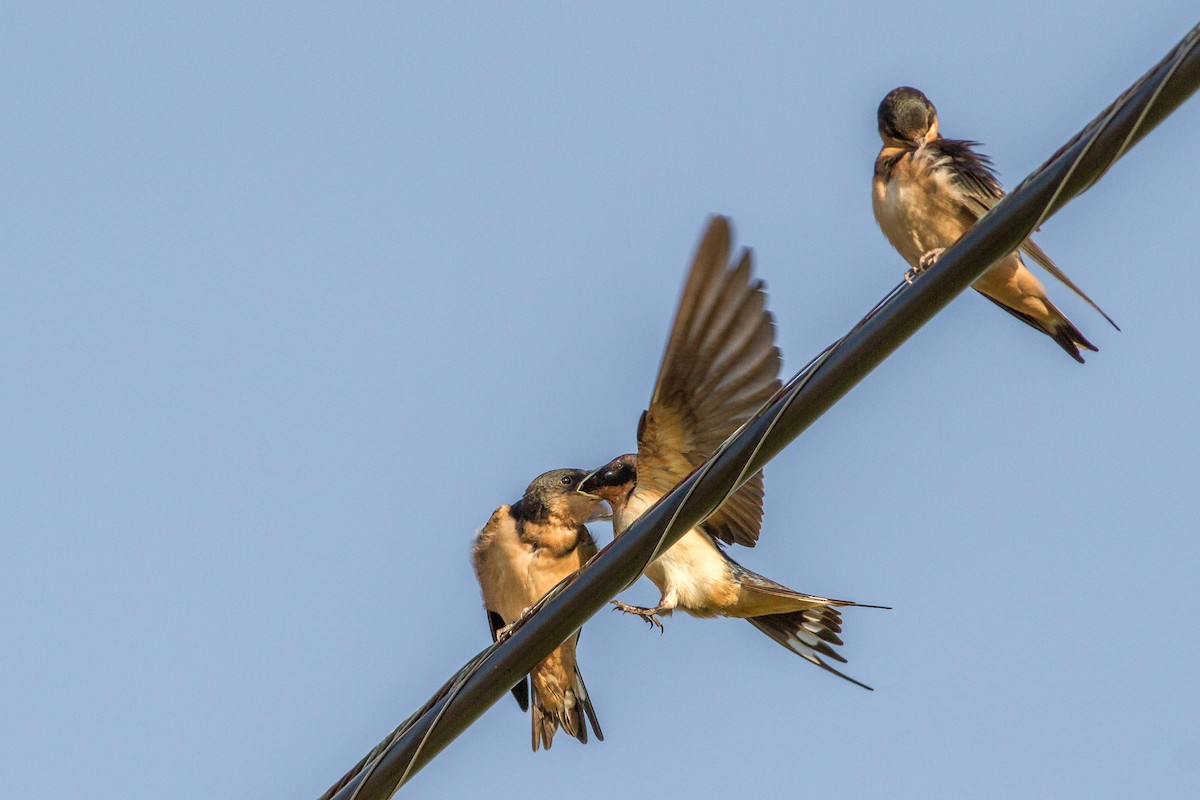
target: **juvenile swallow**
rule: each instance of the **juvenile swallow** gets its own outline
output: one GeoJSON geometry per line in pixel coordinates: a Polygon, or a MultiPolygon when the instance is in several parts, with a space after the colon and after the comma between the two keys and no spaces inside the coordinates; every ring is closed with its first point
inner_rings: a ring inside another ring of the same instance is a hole
{"type": "MultiPolygon", "coordinates": [[[[583,470],[559,469],[542,474],[531,482],[519,502],[498,507],[475,539],[472,549],[472,562],[482,590],[484,604],[494,641],[506,636],[511,625],[558,583],[584,565],[598,551],[585,523],[601,498],[577,491],[585,475],[583,470]]],[[[528,682],[524,678],[511,690],[523,711],[530,706],[530,683],[532,687],[532,748],[536,753],[543,745],[548,751],[559,726],[584,744],[589,740],[585,714],[598,741],[604,738],[578,666],[576,651],[579,634],[578,630],[530,672],[528,682]]]]}
{"type": "MultiPolygon", "coordinates": [[[[774,342],[774,326],[761,281],[753,278],[750,253],[744,250],[737,264],[729,268],[730,230],[725,218],[713,218],[689,273],[648,410],[641,415],[637,433],[638,453],[622,455],[590,474],[579,489],[609,501],[616,536],[687,476],[778,391],[781,356],[774,342]]],[[[755,546],[762,521],[763,481],[761,471],[748,481],[702,524],[692,529],[647,567],[644,574],[659,588],[662,597],[655,608],[641,608],[614,601],[619,610],[638,615],[661,628],[657,615],[669,615],[677,608],[697,617],[742,617],[784,647],[824,669],[865,688],[870,688],[826,664],[822,656],[844,663],[845,659],[831,647],[842,644],[839,607],[860,604],[796,592],[738,564],[726,554],[718,542],[755,546]]]]}
{"type": "MultiPolygon", "coordinates": [[[[924,94],[910,87],[898,87],[886,95],[878,109],[878,131],[883,144],[875,163],[873,183],[873,210],[876,221],[891,244],[910,265],[908,280],[928,268],[1005,195],[988,157],[975,151],[978,142],[942,138],[936,109],[924,94]]],[[[1017,250],[997,262],[972,286],[1007,312],[1047,335],[1078,362],[1084,362],[1079,349],[1098,350],[1048,298],[1042,283],[1026,268],[1021,251],[1082,298],[1116,328],[1114,321],[1058,268],[1040,247],[1027,238],[1017,250]]]]}

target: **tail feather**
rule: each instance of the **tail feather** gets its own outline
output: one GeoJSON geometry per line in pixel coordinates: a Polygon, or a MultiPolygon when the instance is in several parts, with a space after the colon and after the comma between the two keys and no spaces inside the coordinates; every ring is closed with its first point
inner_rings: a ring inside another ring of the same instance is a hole
{"type": "Polygon", "coordinates": [[[1047,297],[1043,300],[1051,312],[1058,317],[1050,336],[1067,352],[1079,362],[1085,363],[1079,351],[1079,347],[1094,352],[1098,352],[1098,348],[1089,341],[1078,329],[1047,297]]]}
{"type": "MultiPolygon", "coordinates": [[[[744,591],[748,590],[747,597],[766,595],[796,601],[791,610],[806,610],[810,608],[833,606],[852,606],[890,610],[891,607],[862,604],[857,602],[807,594],[793,590],[745,567],[725,555],[725,561],[735,580],[744,591]]],[[[840,621],[836,618],[832,623],[838,626],[836,630],[840,631],[840,621]]]]}
{"type": "Polygon", "coordinates": [[[588,723],[598,741],[603,741],[604,737],[581,674],[576,666],[574,688],[552,705],[538,691],[536,682],[531,682],[533,691],[531,707],[532,747],[534,753],[543,748],[550,751],[555,733],[560,727],[583,744],[588,742],[588,723]]]}
{"type": "Polygon", "coordinates": [[[1039,321],[1030,315],[1017,310],[981,292],[984,296],[998,306],[1035,329],[1049,336],[1069,355],[1079,363],[1086,363],[1080,352],[1080,348],[1098,353],[1099,348],[1092,344],[1064,314],[1046,298],[1041,299],[1058,318],[1052,329],[1048,329],[1039,321]]]}
{"type": "Polygon", "coordinates": [[[538,701],[535,690],[531,713],[532,748],[535,753],[543,747],[547,750],[551,749],[553,738],[558,728],[557,715],[553,712],[543,707],[538,701]]]}
{"type": "Polygon", "coordinates": [[[846,664],[846,659],[832,647],[844,643],[837,634],[841,632],[841,618],[838,609],[832,606],[823,606],[800,611],[746,618],[750,623],[779,644],[817,666],[860,687],[873,691],[871,687],[839,671],[823,660],[821,656],[846,664]]]}
{"type": "Polygon", "coordinates": [[[1060,346],[1080,362],[1085,363],[1078,349],[1080,348],[1094,352],[1098,352],[1098,348],[1085,338],[1081,332],[1068,320],[1064,317],[1062,322],[1056,325],[1051,336],[1060,346]]]}
{"type": "MultiPolygon", "coordinates": [[[[577,667],[575,671],[576,681],[576,694],[591,726],[597,740],[603,742],[604,736],[581,674],[577,667]]],[[[583,734],[582,743],[586,743],[587,727],[581,722],[579,727],[583,734]]]]}

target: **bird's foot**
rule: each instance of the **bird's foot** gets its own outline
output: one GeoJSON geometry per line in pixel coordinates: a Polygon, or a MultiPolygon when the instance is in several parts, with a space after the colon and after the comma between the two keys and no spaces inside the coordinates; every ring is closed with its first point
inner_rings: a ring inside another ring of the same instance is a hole
{"type": "Polygon", "coordinates": [[[616,609],[628,614],[632,614],[640,617],[649,624],[652,628],[657,627],[661,632],[665,629],[657,615],[658,609],[654,609],[632,606],[617,600],[612,600],[611,602],[616,609]]]}
{"type": "Polygon", "coordinates": [[[519,620],[504,626],[496,631],[495,639],[496,643],[502,643],[508,639],[516,628],[518,623],[521,620],[519,620]]]}
{"type": "Polygon", "coordinates": [[[517,619],[497,630],[495,634],[495,643],[501,643],[507,640],[517,628],[519,628],[528,615],[530,608],[526,607],[517,619]]]}
{"type": "Polygon", "coordinates": [[[919,264],[922,271],[928,270],[936,263],[944,252],[946,248],[935,248],[926,252],[919,260],[919,264]]]}
{"type": "Polygon", "coordinates": [[[917,265],[906,272],[904,277],[907,283],[912,284],[918,276],[932,267],[938,260],[945,250],[945,248],[936,248],[928,251],[921,256],[917,265]]]}

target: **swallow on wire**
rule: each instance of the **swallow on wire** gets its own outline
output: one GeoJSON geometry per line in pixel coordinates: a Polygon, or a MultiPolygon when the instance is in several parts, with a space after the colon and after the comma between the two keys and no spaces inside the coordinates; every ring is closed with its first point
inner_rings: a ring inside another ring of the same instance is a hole
{"type": "MultiPolygon", "coordinates": [[[[886,94],[878,109],[878,131],[883,144],[875,163],[873,183],[873,210],[876,221],[891,244],[909,264],[908,282],[933,265],[947,247],[952,245],[1004,196],[989,158],[975,150],[979,142],[942,138],[936,108],[920,90],[901,86],[886,94]]],[[[1078,362],[1085,362],[1079,349],[1098,350],[1048,298],[1044,286],[1023,263],[1022,252],[1083,299],[1119,331],[1112,319],[1058,268],[1040,247],[1028,238],[1012,253],[995,263],[972,286],[1007,312],[1047,335],[1078,362]]]]}
{"type": "MultiPolygon", "coordinates": [[[[472,562],[482,590],[483,601],[494,640],[505,639],[525,611],[568,576],[583,566],[598,551],[585,523],[600,501],[599,497],[577,491],[586,473],[582,470],[562,469],[544,473],[532,481],[518,502],[497,508],[475,539],[472,549],[472,562]]],[[[548,751],[559,727],[583,743],[588,743],[588,721],[598,741],[604,737],[578,666],[576,649],[579,636],[578,630],[511,689],[522,710],[532,709],[532,747],[535,752],[544,746],[548,751]]]]}
{"type": "MultiPolygon", "coordinates": [[[[779,390],[780,351],[775,347],[773,318],[765,306],[763,283],[752,276],[751,254],[744,250],[735,264],[729,265],[731,231],[726,218],[714,217],[701,243],[688,276],[648,409],[641,416],[637,435],[638,453],[622,455],[588,475],[579,489],[609,501],[616,536],[710,456],[717,448],[779,390]]],[[[677,608],[697,617],[742,617],[778,643],[816,665],[864,688],[870,688],[831,667],[824,659],[846,662],[833,647],[842,644],[839,606],[854,606],[858,603],[799,593],[741,566],[726,554],[720,543],[755,546],[762,521],[763,477],[760,471],[731,496],[703,523],[692,529],[645,568],[644,573],[659,589],[662,597],[654,608],[642,608],[615,601],[617,609],[640,616],[661,630],[659,615],[669,615],[677,608]]]]}

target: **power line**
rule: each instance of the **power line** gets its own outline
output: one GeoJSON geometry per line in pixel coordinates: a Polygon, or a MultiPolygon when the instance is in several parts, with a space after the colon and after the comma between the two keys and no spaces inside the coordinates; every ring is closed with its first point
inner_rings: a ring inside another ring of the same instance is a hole
{"type": "Polygon", "coordinates": [[[1042,222],[1101,178],[1111,165],[1200,87],[1200,29],[1198,25],[1165,57],[1001,201],[912,285],[901,283],[862,320],[791,379],[767,405],[706,462],[625,531],[581,571],[546,596],[517,625],[509,638],[481,652],[454,675],[437,693],[322,796],[321,800],[384,800],[440,752],[535,665],[641,574],[647,562],[714,511],[747,477],[759,470],[991,265],[1016,248],[1042,222]]]}

